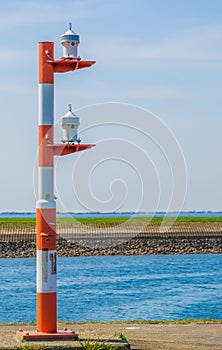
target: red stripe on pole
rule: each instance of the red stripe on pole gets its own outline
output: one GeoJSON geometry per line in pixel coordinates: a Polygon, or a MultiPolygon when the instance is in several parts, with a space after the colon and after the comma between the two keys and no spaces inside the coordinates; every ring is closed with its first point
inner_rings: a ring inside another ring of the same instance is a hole
{"type": "Polygon", "coordinates": [[[39,166],[50,166],[50,167],[54,165],[53,150],[49,145],[53,144],[54,140],[54,129],[52,125],[40,125],[38,131],[39,129],[38,135],[39,141],[38,139],[39,144],[38,157],[39,166]]]}
{"type": "Polygon", "coordinates": [[[41,332],[50,333],[56,333],[57,331],[57,314],[56,297],[56,293],[37,293],[36,305],[37,309],[37,330],[40,330],[41,332]]]}
{"type": "Polygon", "coordinates": [[[54,43],[52,42],[40,42],[39,45],[39,83],[46,83],[53,84],[54,82],[54,70],[52,65],[48,63],[48,59],[49,60],[54,58],[54,43]]]}
{"type": "Polygon", "coordinates": [[[45,209],[37,208],[36,211],[36,227],[37,237],[36,248],[39,250],[47,249],[50,250],[56,250],[56,209],[54,208],[49,208],[45,209]]]}

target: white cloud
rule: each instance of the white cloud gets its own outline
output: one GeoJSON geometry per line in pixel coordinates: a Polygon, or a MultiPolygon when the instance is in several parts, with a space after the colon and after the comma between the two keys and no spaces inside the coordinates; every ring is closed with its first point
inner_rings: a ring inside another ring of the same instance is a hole
{"type": "Polygon", "coordinates": [[[145,42],[143,37],[141,42],[135,37],[112,37],[102,35],[95,37],[85,37],[81,49],[84,54],[90,52],[92,57],[96,57],[99,63],[121,68],[136,68],[138,69],[151,66],[173,66],[186,66],[190,67],[199,65],[204,66],[221,65],[222,57],[222,49],[220,43],[220,39],[222,35],[222,26],[215,27],[197,28],[178,33],[173,37],[169,37],[164,40],[154,43],[145,42]]]}
{"type": "Polygon", "coordinates": [[[139,88],[128,90],[126,93],[128,99],[135,99],[133,98],[140,99],[148,99],[157,100],[170,99],[174,99],[180,96],[180,92],[178,88],[176,89],[168,87],[153,87],[145,86],[139,88]]]}
{"type": "Polygon", "coordinates": [[[0,64],[4,64],[4,67],[8,66],[7,68],[18,66],[22,67],[23,65],[27,65],[28,63],[33,64],[33,60],[37,60],[36,56],[35,55],[37,52],[37,48],[35,53],[33,50],[23,49],[25,48],[19,49],[5,48],[1,48],[0,51],[0,64]]]}
{"type": "Polygon", "coordinates": [[[59,23],[61,22],[66,23],[68,19],[72,20],[76,13],[78,18],[78,19],[87,18],[92,12],[90,8],[90,12],[84,1],[80,1],[62,2],[57,3],[54,1],[50,3],[48,2],[41,2],[30,1],[32,2],[20,2],[16,9],[16,4],[14,7],[14,12],[10,10],[10,12],[2,10],[0,14],[0,29],[4,29],[4,30],[10,26],[10,30],[17,28],[21,26],[26,26],[34,24],[42,24],[59,23]]]}
{"type": "MultiPolygon", "coordinates": [[[[124,12],[127,13],[127,9],[125,1],[121,3],[117,0],[110,2],[101,2],[101,0],[94,0],[93,2],[89,0],[66,0],[65,2],[56,0],[50,2],[42,0],[38,1],[25,1],[23,0],[13,4],[13,11],[10,7],[8,11],[1,8],[0,17],[0,29],[4,29],[8,28],[13,29],[17,28],[21,26],[26,26],[36,24],[65,23],[70,20],[71,21],[75,19],[79,21],[91,18],[100,18],[101,16],[114,14],[118,12],[120,13],[124,12]]],[[[129,6],[129,0],[128,1],[129,6]]]]}
{"type": "Polygon", "coordinates": [[[136,84],[132,83],[127,85],[126,87],[124,82],[117,84],[114,89],[113,84],[106,84],[101,80],[91,79],[89,83],[79,86],[77,90],[73,90],[73,83],[68,84],[57,87],[59,98],[69,100],[73,100],[74,96],[77,101],[81,100],[83,96],[87,96],[91,101],[93,100],[98,102],[105,101],[129,101],[137,99],[139,101],[144,100],[148,100],[161,101],[164,99],[174,99],[183,97],[183,92],[181,92],[180,88],[176,88],[167,86],[151,86],[148,82],[145,86],[144,83],[136,84]]]}

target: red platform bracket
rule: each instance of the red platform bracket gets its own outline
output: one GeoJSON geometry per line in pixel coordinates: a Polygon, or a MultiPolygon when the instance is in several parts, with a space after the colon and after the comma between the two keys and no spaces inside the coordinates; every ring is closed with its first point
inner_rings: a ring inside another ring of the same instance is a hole
{"type": "Polygon", "coordinates": [[[53,71],[56,73],[62,73],[70,71],[78,70],[79,69],[91,67],[94,63],[95,65],[95,61],[87,61],[76,58],[60,58],[62,59],[54,60],[50,59],[50,60],[46,61],[53,66],[53,71]]]}
{"type": "Polygon", "coordinates": [[[94,144],[49,144],[48,147],[53,149],[53,152],[54,156],[62,156],[77,152],[87,150],[85,149],[89,149],[95,146],[94,144]]]}

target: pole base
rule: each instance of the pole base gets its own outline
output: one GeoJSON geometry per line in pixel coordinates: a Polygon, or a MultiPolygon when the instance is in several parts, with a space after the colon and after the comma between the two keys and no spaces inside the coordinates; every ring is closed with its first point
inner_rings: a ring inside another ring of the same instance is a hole
{"type": "Polygon", "coordinates": [[[42,341],[65,340],[76,340],[78,339],[78,335],[74,332],[69,330],[59,330],[55,333],[47,333],[36,331],[28,331],[20,330],[16,332],[18,336],[19,336],[25,341],[42,341]]]}

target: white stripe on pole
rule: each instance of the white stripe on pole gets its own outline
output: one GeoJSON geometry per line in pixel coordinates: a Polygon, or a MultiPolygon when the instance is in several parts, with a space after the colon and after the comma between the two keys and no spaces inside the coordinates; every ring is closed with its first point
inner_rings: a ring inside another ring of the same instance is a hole
{"type": "Polygon", "coordinates": [[[36,206],[37,209],[55,209],[56,207],[56,203],[55,199],[47,200],[45,199],[41,199],[37,201],[36,206]]]}
{"type": "Polygon", "coordinates": [[[37,250],[37,272],[38,270],[37,279],[37,293],[52,292],[56,292],[56,251],[54,250],[37,250]]]}
{"type": "Polygon", "coordinates": [[[56,208],[56,203],[54,195],[54,167],[43,167],[39,166],[38,169],[38,200],[36,204],[36,208],[45,209],[52,209],[56,208]]]}
{"type": "Polygon", "coordinates": [[[39,125],[52,125],[53,123],[53,117],[54,113],[53,109],[54,95],[54,84],[39,84],[39,122],[38,120],[39,125]]]}
{"type": "Polygon", "coordinates": [[[39,166],[38,169],[38,199],[52,200],[53,199],[54,201],[54,186],[53,182],[54,178],[54,167],[39,166]]]}

